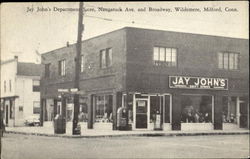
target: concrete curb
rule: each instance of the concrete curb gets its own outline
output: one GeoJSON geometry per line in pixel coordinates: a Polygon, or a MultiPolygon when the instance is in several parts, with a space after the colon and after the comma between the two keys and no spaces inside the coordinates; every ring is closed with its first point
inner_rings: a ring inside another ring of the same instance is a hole
{"type": "Polygon", "coordinates": [[[78,135],[72,136],[74,135],[57,134],[53,134],[37,133],[25,132],[9,131],[5,131],[5,133],[10,134],[15,134],[28,135],[41,136],[52,137],[71,138],[104,138],[119,137],[138,136],[159,137],[158,136],[172,137],[177,136],[199,136],[218,135],[237,135],[250,134],[250,132],[249,131],[239,132],[194,132],[186,133],[188,132],[172,133],[151,133],[125,134],[121,134],[103,135],[78,135]]]}

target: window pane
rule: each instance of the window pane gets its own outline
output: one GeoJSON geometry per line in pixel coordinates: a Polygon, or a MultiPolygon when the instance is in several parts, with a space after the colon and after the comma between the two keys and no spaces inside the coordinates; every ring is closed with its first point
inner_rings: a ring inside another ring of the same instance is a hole
{"type": "Polygon", "coordinates": [[[45,64],[45,77],[49,77],[50,73],[50,64],[45,64]]]}
{"type": "Polygon", "coordinates": [[[34,102],[33,105],[33,114],[40,114],[40,102],[34,102]]]}
{"type": "Polygon", "coordinates": [[[234,59],[234,69],[238,69],[238,54],[235,54],[234,59]]]}
{"type": "Polygon", "coordinates": [[[107,65],[108,67],[112,65],[112,49],[107,49],[107,65]]]}
{"type": "Polygon", "coordinates": [[[161,46],[160,51],[160,61],[165,61],[165,48],[162,48],[161,46]]]}
{"type": "Polygon", "coordinates": [[[218,53],[218,66],[221,70],[223,67],[223,53],[218,53]]]}
{"type": "Polygon", "coordinates": [[[171,62],[171,48],[166,48],[166,60],[167,62],[171,62]]]}
{"type": "Polygon", "coordinates": [[[228,53],[224,53],[224,68],[227,69],[228,69],[228,62],[229,60],[228,53]]]}
{"type": "Polygon", "coordinates": [[[158,61],[159,59],[159,48],[158,47],[154,47],[154,55],[153,59],[154,61],[158,61]]]}
{"type": "Polygon", "coordinates": [[[172,49],[172,66],[176,66],[176,60],[177,62],[176,58],[177,50],[176,49],[172,49]]]}
{"type": "Polygon", "coordinates": [[[234,53],[230,53],[229,56],[229,69],[234,69],[234,53]]]}
{"type": "Polygon", "coordinates": [[[106,54],[105,52],[107,51],[103,50],[102,49],[100,56],[101,54],[101,68],[105,68],[106,66],[106,56],[105,58],[106,54]]]}
{"type": "Polygon", "coordinates": [[[182,95],[180,101],[181,99],[181,122],[186,123],[211,123],[212,121],[212,96],[200,95],[182,95]]]}
{"type": "Polygon", "coordinates": [[[67,74],[66,73],[66,62],[67,61],[63,60],[63,75],[67,74]]]}

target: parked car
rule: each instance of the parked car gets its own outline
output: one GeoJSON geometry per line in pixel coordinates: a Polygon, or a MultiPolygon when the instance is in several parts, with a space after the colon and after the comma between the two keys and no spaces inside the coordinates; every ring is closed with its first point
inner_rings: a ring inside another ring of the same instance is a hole
{"type": "Polygon", "coordinates": [[[35,115],[31,116],[27,116],[29,117],[25,118],[25,122],[23,123],[27,126],[39,126],[40,124],[40,120],[39,116],[33,116],[35,115]]]}

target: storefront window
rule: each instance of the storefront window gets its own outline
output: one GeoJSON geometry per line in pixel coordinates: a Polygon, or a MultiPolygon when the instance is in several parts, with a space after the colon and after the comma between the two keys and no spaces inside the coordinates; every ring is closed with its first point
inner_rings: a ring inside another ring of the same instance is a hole
{"type": "Polygon", "coordinates": [[[186,123],[211,123],[212,121],[212,96],[208,96],[204,95],[203,96],[199,95],[182,95],[181,98],[181,122],[186,123]]]}
{"type": "Polygon", "coordinates": [[[162,117],[163,113],[162,114],[163,107],[163,96],[150,96],[150,123],[154,122],[156,119],[156,114],[161,114],[162,117]]]}
{"type": "Polygon", "coordinates": [[[112,122],[112,101],[113,99],[112,95],[99,95],[101,96],[96,96],[96,105],[95,118],[95,122],[112,122]]]}
{"type": "Polygon", "coordinates": [[[82,122],[87,122],[88,120],[88,98],[86,97],[81,97],[79,102],[80,102],[79,118],[79,121],[82,122]]]}
{"type": "Polygon", "coordinates": [[[131,124],[133,123],[133,94],[129,94],[127,95],[123,95],[123,99],[124,107],[127,107],[128,111],[128,123],[131,124]]]}
{"type": "Polygon", "coordinates": [[[237,102],[236,102],[237,100],[236,99],[238,98],[234,97],[229,97],[225,96],[222,98],[223,104],[223,116],[222,118],[224,123],[235,123],[236,125],[237,121],[237,117],[236,110],[237,102]]]}

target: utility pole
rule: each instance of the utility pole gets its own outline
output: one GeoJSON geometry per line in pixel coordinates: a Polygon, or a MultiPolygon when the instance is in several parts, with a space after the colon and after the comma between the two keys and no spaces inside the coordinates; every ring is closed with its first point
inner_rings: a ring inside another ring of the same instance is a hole
{"type": "MultiPolygon", "coordinates": [[[[74,88],[77,88],[79,91],[79,79],[80,67],[80,63],[81,57],[80,59],[81,53],[82,37],[82,33],[84,28],[83,27],[83,2],[79,2],[79,11],[78,28],[78,32],[77,39],[76,50],[75,67],[75,75],[74,88]]],[[[74,94],[74,111],[72,133],[73,135],[77,135],[78,134],[76,129],[77,129],[78,120],[79,110],[79,94],[75,93],[77,94],[74,94]]]]}

